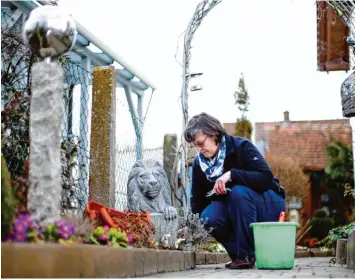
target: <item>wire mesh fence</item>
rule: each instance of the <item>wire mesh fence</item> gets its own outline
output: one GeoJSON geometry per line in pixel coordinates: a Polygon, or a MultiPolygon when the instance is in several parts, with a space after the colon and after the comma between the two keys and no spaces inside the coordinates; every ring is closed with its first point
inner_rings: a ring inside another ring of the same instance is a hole
{"type": "MultiPolygon", "coordinates": [[[[29,113],[31,90],[31,66],[40,60],[23,44],[21,36],[22,20],[14,22],[10,9],[1,7],[1,56],[2,62],[1,66],[2,134],[2,152],[13,181],[19,203],[19,210],[26,210],[27,200],[29,165],[28,167],[30,147],[29,130],[29,113]]],[[[62,210],[83,210],[89,198],[90,156],[90,147],[92,84],[93,80],[92,69],[88,70],[71,60],[69,56],[64,56],[58,60],[65,73],[63,102],[64,108],[64,115],[61,126],[62,203],[62,210]]],[[[122,210],[127,208],[127,181],[130,170],[137,159],[137,144],[133,140],[131,144],[122,145],[122,140],[115,155],[116,208],[122,210]]],[[[143,149],[143,159],[156,159],[162,163],[163,149],[159,148],[143,149]]],[[[128,123],[132,123],[133,115],[127,106],[121,102],[117,104],[129,119],[122,120],[128,123]]],[[[129,132],[121,131],[125,136],[135,136],[136,132],[131,124],[129,132]]],[[[121,123],[114,123],[118,129],[121,123]]]]}
{"type": "MultiPolygon", "coordinates": [[[[1,71],[2,95],[2,139],[3,145],[2,152],[4,156],[9,170],[14,180],[21,181],[21,187],[17,187],[16,192],[23,210],[26,210],[26,198],[29,185],[28,180],[28,173],[29,147],[30,143],[29,136],[29,113],[31,90],[31,66],[39,60],[24,44],[21,37],[21,30],[22,26],[20,22],[14,22],[10,10],[1,8],[1,49],[2,67],[1,71]]],[[[89,131],[87,115],[80,115],[80,129],[84,130],[77,135],[73,134],[72,128],[74,119],[73,110],[73,91],[78,87],[88,86],[91,82],[92,74],[71,61],[68,57],[63,56],[58,60],[65,73],[65,83],[63,99],[65,115],[62,121],[61,164],[62,170],[62,210],[83,208],[87,202],[88,194],[87,188],[88,177],[78,169],[85,167],[78,164],[83,161],[78,154],[87,154],[88,147],[87,143],[83,142],[80,135],[89,131]]],[[[81,97],[84,102],[89,102],[88,91],[81,90],[81,97]]]]}

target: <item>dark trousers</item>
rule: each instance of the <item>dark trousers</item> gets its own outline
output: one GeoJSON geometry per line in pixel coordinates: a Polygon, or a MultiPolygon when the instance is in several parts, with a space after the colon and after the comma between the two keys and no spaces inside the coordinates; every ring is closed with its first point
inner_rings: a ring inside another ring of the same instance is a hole
{"type": "Polygon", "coordinates": [[[224,246],[232,260],[239,258],[243,258],[254,255],[254,243],[253,232],[249,225],[254,222],[261,222],[278,221],[279,216],[281,211],[285,211],[285,201],[273,191],[269,190],[261,194],[245,186],[239,185],[235,185],[230,192],[224,196],[220,196],[206,207],[201,214],[201,219],[206,221],[205,228],[213,228],[211,233],[214,238],[224,246]]]}

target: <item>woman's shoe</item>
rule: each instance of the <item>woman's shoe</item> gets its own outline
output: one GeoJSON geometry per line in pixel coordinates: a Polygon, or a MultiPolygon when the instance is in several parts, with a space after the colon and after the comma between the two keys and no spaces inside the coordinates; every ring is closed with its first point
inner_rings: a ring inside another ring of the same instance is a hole
{"type": "Polygon", "coordinates": [[[225,264],[225,268],[229,268],[233,261],[230,261],[225,264]]]}
{"type": "MultiPolygon", "coordinates": [[[[246,257],[244,258],[238,258],[232,262],[228,265],[228,268],[233,269],[246,269],[253,268],[255,264],[255,260],[254,257],[246,257]]],[[[227,262],[226,266],[228,264],[227,262]]]]}

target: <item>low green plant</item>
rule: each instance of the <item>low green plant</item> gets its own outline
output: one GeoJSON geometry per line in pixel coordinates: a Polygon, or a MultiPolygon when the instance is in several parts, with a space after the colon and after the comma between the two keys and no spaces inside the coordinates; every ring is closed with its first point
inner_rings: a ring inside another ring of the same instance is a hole
{"type": "Polygon", "coordinates": [[[332,248],[335,247],[337,239],[348,238],[349,234],[355,230],[355,222],[349,224],[335,228],[329,231],[328,235],[320,242],[320,244],[328,248],[332,248]]]}
{"type": "Polygon", "coordinates": [[[74,225],[70,222],[65,220],[60,220],[56,221],[52,224],[47,225],[44,229],[42,233],[42,239],[47,242],[49,242],[69,243],[69,244],[74,242],[76,237],[76,229],[74,225]]]}
{"type": "Polygon", "coordinates": [[[89,237],[89,242],[92,244],[102,245],[106,245],[114,247],[121,247],[125,248],[129,245],[127,236],[125,233],[121,232],[114,228],[110,228],[107,226],[99,226],[93,231],[89,237]]]}
{"type": "Polygon", "coordinates": [[[224,247],[220,243],[216,242],[212,242],[208,243],[199,245],[199,249],[198,250],[206,251],[210,252],[219,253],[226,253],[226,251],[224,247]]]}
{"type": "Polygon", "coordinates": [[[346,183],[342,186],[344,186],[344,197],[350,196],[351,197],[355,199],[355,189],[349,184],[351,183],[346,183]]]}
{"type": "Polygon", "coordinates": [[[20,213],[16,218],[11,225],[11,228],[8,239],[9,242],[25,242],[34,243],[47,242],[62,243],[66,243],[70,244],[76,241],[76,230],[74,226],[71,222],[63,220],[59,220],[49,224],[43,227],[36,225],[28,213],[20,213]]]}

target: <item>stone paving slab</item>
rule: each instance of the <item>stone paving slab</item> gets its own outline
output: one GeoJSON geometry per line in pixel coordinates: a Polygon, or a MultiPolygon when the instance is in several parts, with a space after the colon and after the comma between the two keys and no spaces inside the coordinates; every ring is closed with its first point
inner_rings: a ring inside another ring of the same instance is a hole
{"type": "MultiPolygon", "coordinates": [[[[196,265],[201,265],[220,264],[225,263],[229,261],[230,259],[227,253],[202,252],[196,252],[196,265]]],[[[296,251],[295,254],[295,258],[319,257],[329,257],[333,256],[331,251],[322,251],[312,250],[313,256],[310,256],[310,252],[308,251],[296,251]]]]}
{"type": "Polygon", "coordinates": [[[355,270],[349,269],[344,266],[337,264],[330,263],[331,257],[313,257],[311,258],[299,258],[295,259],[295,267],[291,270],[259,270],[255,268],[247,270],[232,270],[224,268],[224,264],[204,265],[200,265],[194,270],[156,274],[155,275],[146,277],[147,278],[155,277],[164,278],[233,278],[307,278],[355,278],[355,270]]]}

